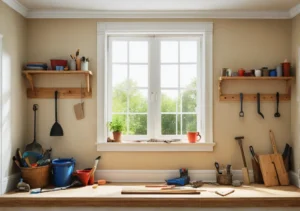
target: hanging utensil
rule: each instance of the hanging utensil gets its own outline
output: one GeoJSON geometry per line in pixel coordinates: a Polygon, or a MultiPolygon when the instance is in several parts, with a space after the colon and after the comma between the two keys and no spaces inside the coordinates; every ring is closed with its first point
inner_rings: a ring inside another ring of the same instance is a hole
{"type": "Polygon", "coordinates": [[[260,93],[257,93],[257,112],[264,120],[264,115],[261,113],[260,108],[260,93]]]}
{"type": "Polygon", "coordinates": [[[51,129],[50,134],[50,136],[63,136],[63,130],[60,124],[58,123],[57,118],[57,101],[58,91],[55,91],[55,122],[51,129]]]}
{"type": "Polygon", "coordinates": [[[241,110],[239,114],[240,117],[244,117],[243,106],[243,93],[240,93],[240,98],[241,106],[241,110]]]}
{"type": "Polygon", "coordinates": [[[278,110],[279,108],[279,92],[277,92],[276,95],[277,111],[274,115],[274,117],[279,118],[280,116],[280,114],[278,110]]]}
{"type": "Polygon", "coordinates": [[[43,153],[43,149],[41,145],[38,142],[37,144],[36,137],[36,112],[38,109],[38,105],[36,104],[33,105],[34,117],[34,137],[33,142],[27,145],[26,144],[25,151],[31,151],[39,153],[43,154],[41,153],[43,153]]]}

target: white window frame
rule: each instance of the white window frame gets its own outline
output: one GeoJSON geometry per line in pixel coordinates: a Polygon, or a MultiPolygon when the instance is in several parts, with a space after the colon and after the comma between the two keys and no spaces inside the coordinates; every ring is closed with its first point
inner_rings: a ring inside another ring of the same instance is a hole
{"type": "Polygon", "coordinates": [[[215,144],[213,141],[213,63],[212,58],[213,44],[212,40],[213,24],[210,22],[191,22],[187,23],[167,22],[158,23],[154,22],[142,23],[141,22],[137,23],[105,22],[97,23],[97,150],[100,151],[213,151],[213,147],[215,144]],[[200,109],[201,122],[200,123],[203,133],[202,135],[206,142],[204,143],[196,143],[192,144],[188,143],[174,143],[170,144],[160,143],[107,143],[107,136],[108,136],[106,124],[108,120],[106,113],[108,108],[106,103],[108,98],[108,92],[107,88],[108,82],[107,74],[108,70],[108,54],[107,50],[108,44],[108,36],[113,35],[130,35],[132,34],[149,34],[188,35],[199,35],[202,40],[201,53],[203,60],[200,69],[206,71],[201,71],[200,79],[201,91],[200,96],[205,99],[199,99],[203,103],[199,105],[200,109]]]}

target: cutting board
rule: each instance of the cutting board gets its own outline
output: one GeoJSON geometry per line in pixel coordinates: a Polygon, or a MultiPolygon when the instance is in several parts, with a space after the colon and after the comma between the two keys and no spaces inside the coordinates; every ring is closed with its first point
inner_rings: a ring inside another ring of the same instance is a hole
{"type": "Polygon", "coordinates": [[[274,154],[271,155],[272,159],[273,163],[274,161],[276,171],[279,179],[280,185],[289,185],[289,179],[288,174],[285,167],[282,155],[278,153],[278,151],[276,145],[275,138],[273,133],[271,129],[269,132],[269,133],[272,146],[274,154]]]}
{"type": "Polygon", "coordinates": [[[196,190],[174,190],[171,189],[167,190],[123,190],[122,189],[121,194],[200,194],[200,191],[196,190]]]}
{"type": "Polygon", "coordinates": [[[270,186],[278,186],[279,184],[277,175],[275,167],[273,163],[273,159],[271,154],[266,154],[268,155],[259,155],[259,162],[263,178],[265,186],[269,187],[270,186]]]}

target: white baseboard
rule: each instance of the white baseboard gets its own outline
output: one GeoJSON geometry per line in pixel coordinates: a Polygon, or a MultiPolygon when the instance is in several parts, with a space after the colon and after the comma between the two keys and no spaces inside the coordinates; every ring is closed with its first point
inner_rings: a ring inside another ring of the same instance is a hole
{"type": "MultiPolygon", "coordinates": [[[[97,170],[95,173],[95,180],[102,179],[112,182],[163,182],[168,179],[179,177],[179,170],[97,170]]],[[[216,182],[216,170],[189,170],[189,175],[192,181],[195,180],[202,180],[206,182],[216,182]]],[[[233,170],[232,172],[233,176],[233,180],[242,180],[242,170],[233,170]]],[[[251,181],[253,181],[253,171],[250,169],[249,174],[251,181]]]]}
{"type": "Polygon", "coordinates": [[[299,178],[297,173],[293,171],[290,171],[289,174],[290,183],[293,185],[294,185],[299,188],[300,188],[300,183],[299,178]]]}
{"type": "Polygon", "coordinates": [[[20,174],[18,173],[11,175],[2,179],[1,188],[2,186],[0,195],[12,190],[16,188],[16,186],[20,179],[20,174]]]}

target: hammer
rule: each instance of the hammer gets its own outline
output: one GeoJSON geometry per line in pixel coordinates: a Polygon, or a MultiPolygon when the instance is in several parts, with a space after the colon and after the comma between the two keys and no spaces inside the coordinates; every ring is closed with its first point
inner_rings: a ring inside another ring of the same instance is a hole
{"type": "Polygon", "coordinates": [[[250,184],[250,180],[248,171],[245,157],[243,148],[242,143],[243,138],[244,140],[244,136],[239,136],[234,138],[236,139],[234,140],[237,140],[240,147],[241,152],[244,166],[242,169],[243,177],[244,184],[248,185],[250,184]]]}

